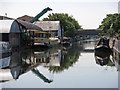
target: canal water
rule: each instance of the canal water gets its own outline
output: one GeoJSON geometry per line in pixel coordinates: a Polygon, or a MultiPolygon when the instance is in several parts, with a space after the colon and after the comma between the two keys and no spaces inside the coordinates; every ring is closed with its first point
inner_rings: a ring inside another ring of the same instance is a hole
{"type": "Polygon", "coordinates": [[[3,59],[8,58],[6,59],[10,59],[10,64],[9,68],[0,69],[4,75],[5,72],[5,77],[2,78],[5,80],[1,80],[0,85],[4,88],[118,88],[118,71],[110,57],[110,54],[104,52],[100,53],[94,51],[95,42],[77,42],[79,43],[74,43],[70,46],[66,46],[62,47],[56,46],[52,48],[46,50],[36,47],[38,48],[31,49],[21,50],[23,51],[12,52],[12,55],[8,57],[2,58],[3,59]]]}

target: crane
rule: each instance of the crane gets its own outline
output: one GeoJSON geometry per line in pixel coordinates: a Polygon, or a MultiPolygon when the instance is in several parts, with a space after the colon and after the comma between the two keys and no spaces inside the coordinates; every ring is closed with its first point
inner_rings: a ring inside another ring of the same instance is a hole
{"type": "Polygon", "coordinates": [[[28,22],[33,23],[36,21],[43,15],[48,11],[51,11],[52,9],[48,7],[44,9],[31,20],[28,22]]]}
{"type": "MultiPolygon", "coordinates": [[[[38,14],[33,18],[32,17],[32,21],[31,19],[28,23],[34,23],[36,21],[43,15],[48,11],[52,11],[52,9],[48,7],[44,9],[38,14]]],[[[22,35],[24,39],[24,41],[28,41],[29,43],[30,36],[30,32],[24,32],[22,35]]],[[[22,31],[24,31],[24,27],[23,26],[22,31]]]]}

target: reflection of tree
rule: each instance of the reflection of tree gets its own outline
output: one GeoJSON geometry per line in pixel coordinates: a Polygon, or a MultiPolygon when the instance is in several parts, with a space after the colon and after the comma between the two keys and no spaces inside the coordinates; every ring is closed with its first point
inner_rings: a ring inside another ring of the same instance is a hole
{"type": "Polygon", "coordinates": [[[74,47],[73,47],[69,49],[67,53],[64,53],[64,51],[62,51],[62,58],[60,67],[53,67],[55,66],[48,67],[50,71],[54,72],[52,73],[56,72],[56,73],[64,71],[65,69],[69,69],[69,67],[73,66],[74,63],[77,62],[80,54],[80,52],[76,51],[74,47]]]}

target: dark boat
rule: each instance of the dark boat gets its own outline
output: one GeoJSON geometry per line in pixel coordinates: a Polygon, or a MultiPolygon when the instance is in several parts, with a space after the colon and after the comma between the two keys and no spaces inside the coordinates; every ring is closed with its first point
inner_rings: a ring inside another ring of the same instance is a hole
{"type": "Polygon", "coordinates": [[[104,58],[97,56],[95,56],[96,63],[102,66],[107,65],[109,60],[109,57],[104,57],[104,58]]]}
{"type": "Polygon", "coordinates": [[[98,42],[95,47],[95,51],[104,51],[111,52],[111,50],[109,46],[109,39],[105,38],[101,38],[98,42]]]}
{"type": "Polygon", "coordinates": [[[107,65],[110,59],[110,54],[112,53],[108,52],[100,51],[95,51],[95,57],[96,63],[102,66],[107,65]]]}

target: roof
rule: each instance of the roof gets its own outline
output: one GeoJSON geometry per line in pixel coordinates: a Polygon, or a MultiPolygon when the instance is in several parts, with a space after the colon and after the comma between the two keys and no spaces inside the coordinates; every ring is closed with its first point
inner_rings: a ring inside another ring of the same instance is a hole
{"type": "Polygon", "coordinates": [[[59,27],[59,23],[61,22],[58,21],[38,21],[34,23],[36,25],[42,28],[44,32],[45,31],[58,31],[59,27]]]}
{"type": "Polygon", "coordinates": [[[29,21],[33,19],[34,17],[26,15],[22,16],[17,18],[17,19],[25,21],[29,21]]]}
{"type": "Polygon", "coordinates": [[[0,33],[9,33],[11,28],[11,26],[14,21],[15,20],[0,20],[0,33]]]}
{"type": "Polygon", "coordinates": [[[17,19],[18,23],[25,27],[27,29],[31,29],[43,31],[41,28],[33,24],[26,21],[21,20],[17,19]]]}
{"type": "Polygon", "coordinates": [[[0,20],[13,20],[15,19],[5,16],[0,16],[0,20]]]}

